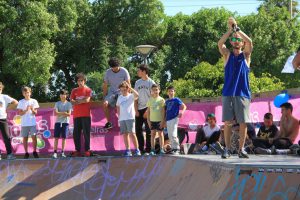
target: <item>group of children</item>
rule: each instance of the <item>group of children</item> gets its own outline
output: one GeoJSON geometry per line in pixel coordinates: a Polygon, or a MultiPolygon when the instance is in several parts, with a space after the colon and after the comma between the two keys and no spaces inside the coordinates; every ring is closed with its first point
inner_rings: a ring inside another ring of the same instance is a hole
{"type": "MultiPolygon", "coordinates": [[[[164,136],[163,129],[167,126],[168,135],[171,141],[171,146],[173,154],[178,154],[180,149],[179,148],[179,143],[177,135],[178,118],[180,118],[184,112],[186,108],[185,104],[181,100],[175,96],[175,89],[171,86],[167,89],[169,98],[165,101],[160,95],[160,87],[156,84],[151,85],[151,96],[147,103],[147,123],[151,130],[151,148],[150,155],[155,155],[155,144],[156,134],[158,134],[159,139],[160,149],[159,154],[164,154],[164,136]],[[180,108],[182,110],[180,113],[180,108]]],[[[134,104],[137,99],[139,95],[137,91],[132,88],[125,80],[119,87],[122,94],[118,97],[117,104],[117,110],[119,118],[120,129],[120,133],[123,134],[124,142],[126,147],[125,156],[132,156],[132,153],[130,149],[130,136],[135,147],[134,155],[137,156],[142,155],[139,149],[138,142],[135,132],[135,113],[134,104]]]]}
{"type": "MultiPolygon", "coordinates": [[[[30,135],[32,139],[33,149],[33,158],[40,158],[36,150],[37,148],[37,130],[36,125],[37,125],[35,116],[39,107],[38,101],[32,98],[31,97],[31,87],[22,87],[22,93],[25,98],[19,101],[19,102],[9,96],[2,93],[4,86],[0,81],[0,127],[1,131],[4,141],[7,152],[7,159],[16,159],[12,152],[11,140],[9,135],[7,117],[7,113],[6,111],[9,105],[10,104],[17,105],[17,112],[21,117],[21,132],[20,134],[23,138],[23,144],[25,153],[23,158],[27,159],[29,158],[28,147],[28,138],[30,135]]],[[[64,139],[66,135],[66,131],[62,131],[62,127],[67,130],[69,122],[69,117],[71,112],[72,106],[67,100],[67,91],[62,91],[60,96],[61,100],[55,104],[55,112],[57,116],[57,121],[55,125],[55,131],[54,135],[55,139],[54,150],[54,157],[57,157],[57,145],[58,139],[61,135],[64,139]]],[[[65,155],[62,151],[62,156],[66,157],[65,155]]],[[[65,141],[63,138],[63,148],[65,141]]],[[[0,158],[1,160],[1,153],[0,158]]]]}
{"type": "MultiPolygon", "coordinates": [[[[61,157],[66,157],[64,150],[66,136],[69,130],[69,124],[71,112],[73,111],[74,127],[73,137],[75,146],[75,150],[70,156],[81,156],[81,134],[82,132],[85,140],[85,156],[91,156],[90,145],[90,129],[91,125],[90,110],[91,89],[86,86],[86,78],[84,74],[80,73],[75,77],[79,87],[72,90],[69,103],[68,99],[68,93],[65,89],[60,91],[60,101],[56,102],[54,108],[54,113],[56,116],[56,121],[54,127],[54,149],[53,158],[58,158],[58,140],[62,137],[61,157]]],[[[180,149],[177,134],[178,119],[182,116],[186,109],[185,105],[179,98],[175,97],[175,89],[171,86],[166,89],[169,97],[166,101],[160,96],[160,87],[156,84],[152,84],[151,89],[151,95],[147,102],[147,124],[151,130],[151,148],[150,155],[155,155],[155,142],[156,136],[158,133],[160,148],[159,154],[164,154],[164,136],[163,129],[167,128],[168,132],[168,136],[171,142],[172,153],[178,154],[180,149]]],[[[24,155],[24,159],[29,159],[28,146],[28,137],[32,137],[33,155],[34,158],[39,158],[37,151],[37,127],[36,116],[39,105],[36,99],[31,98],[31,87],[22,87],[22,93],[25,99],[18,101],[8,96],[2,94],[3,84],[0,82],[0,127],[4,140],[7,151],[7,159],[14,159],[15,157],[12,153],[12,149],[8,129],[8,125],[6,120],[7,116],[6,110],[9,104],[17,104],[17,109],[18,113],[21,117],[21,136],[23,137],[24,155]]],[[[130,137],[135,149],[133,155],[139,156],[142,153],[139,149],[139,145],[135,129],[135,123],[136,115],[135,106],[136,102],[139,97],[139,93],[134,89],[125,80],[119,85],[120,93],[116,103],[118,119],[119,119],[120,132],[123,136],[126,148],[124,156],[132,156],[130,145],[130,137]]]]}

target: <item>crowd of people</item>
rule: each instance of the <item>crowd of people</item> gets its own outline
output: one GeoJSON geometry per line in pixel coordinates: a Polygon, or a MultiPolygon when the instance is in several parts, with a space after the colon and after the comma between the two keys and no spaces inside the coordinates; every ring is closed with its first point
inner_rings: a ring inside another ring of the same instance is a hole
{"type": "MultiPolygon", "coordinates": [[[[292,116],[293,106],[288,102],[281,105],[282,115],[280,123],[280,132],[273,124],[273,118],[271,113],[266,113],[264,117],[264,123],[257,134],[249,134],[248,126],[250,122],[249,111],[251,96],[249,78],[251,55],[253,48],[252,40],[239,28],[234,18],[228,18],[228,31],[221,38],[218,43],[219,50],[224,59],[225,74],[222,95],[222,102],[224,127],[222,131],[216,122],[215,114],[209,114],[207,118],[208,125],[198,130],[196,140],[197,145],[195,151],[202,154],[212,149],[220,154],[223,159],[229,158],[233,152],[231,147],[232,141],[232,131],[236,130],[238,136],[236,152],[240,158],[249,158],[245,144],[246,140],[251,140],[252,146],[247,144],[247,148],[254,152],[267,154],[278,153],[280,149],[287,149],[294,143],[299,131],[299,121],[292,116]],[[227,48],[225,44],[229,38],[232,47],[232,51],[227,48]]],[[[178,137],[178,121],[184,114],[186,106],[175,94],[176,90],[172,85],[167,88],[168,100],[160,96],[161,88],[149,76],[149,69],[146,64],[140,64],[137,74],[139,78],[132,87],[129,73],[125,68],[120,66],[120,61],[113,57],[108,62],[110,68],[105,73],[102,89],[104,94],[103,107],[106,120],[105,129],[110,129],[117,125],[111,122],[110,108],[116,108],[119,122],[120,132],[123,136],[126,149],[123,155],[127,156],[147,154],[152,155],[165,153],[164,145],[165,141],[164,128],[166,128],[170,149],[169,153],[179,154],[180,148],[178,137]],[[156,139],[157,135],[159,139],[159,151],[156,151],[156,139]],[[131,139],[135,150],[131,152],[131,139]]],[[[54,129],[54,149],[53,158],[58,158],[58,142],[61,137],[61,157],[67,157],[64,152],[65,140],[69,126],[71,111],[73,115],[74,125],[73,135],[75,151],[70,154],[75,157],[84,155],[88,157],[93,155],[90,148],[91,110],[90,106],[92,91],[86,84],[86,76],[82,73],[75,75],[78,86],[72,90],[69,103],[67,90],[60,90],[60,101],[56,103],[54,108],[56,117],[56,121],[54,129]],[[84,137],[84,153],[81,152],[81,133],[84,137]]],[[[6,108],[10,104],[16,104],[18,113],[21,117],[21,134],[25,151],[24,158],[29,158],[28,147],[28,137],[31,136],[33,145],[33,154],[34,158],[40,157],[36,151],[37,143],[36,116],[39,105],[37,101],[31,97],[31,87],[22,87],[23,100],[18,101],[2,93],[4,85],[0,82],[0,129],[2,133],[7,153],[7,159],[14,159],[8,129],[6,108]]],[[[294,68],[299,68],[300,62],[300,56],[295,56],[294,68]]]]}
{"type": "MultiPolygon", "coordinates": [[[[251,123],[247,123],[246,145],[243,150],[248,153],[259,154],[271,155],[282,154],[286,154],[293,153],[291,147],[299,141],[296,141],[299,131],[299,121],[292,115],[293,107],[289,102],[281,104],[281,109],[282,115],[280,121],[280,128],[279,130],[273,121],[273,117],[272,113],[266,113],[264,116],[264,120],[257,133],[255,131],[251,123]]],[[[219,154],[223,154],[225,149],[225,143],[223,135],[224,130],[222,127],[218,126],[214,114],[207,114],[207,122],[205,126],[198,128],[196,136],[196,146],[194,149],[194,154],[208,154],[211,152],[219,154]]],[[[236,128],[240,126],[237,123],[231,126],[230,142],[231,144],[228,148],[229,154],[235,154],[239,148],[239,134],[235,133],[240,131],[236,128]]]]}
{"type": "MultiPolygon", "coordinates": [[[[144,154],[155,155],[156,135],[158,134],[159,138],[160,154],[164,154],[164,138],[163,129],[167,127],[171,148],[171,153],[178,154],[180,149],[177,135],[178,119],[182,116],[186,109],[185,105],[179,98],[175,97],[175,88],[171,86],[166,89],[169,97],[166,101],[160,95],[160,86],[156,84],[153,80],[148,77],[149,69],[146,64],[141,64],[138,68],[138,75],[140,79],[136,81],[134,88],[131,87],[130,76],[127,70],[120,66],[120,61],[116,58],[111,58],[109,61],[110,68],[106,71],[103,86],[103,91],[105,95],[103,103],[103,108],[107,121],[104,127],[106,129],[111,129],[115,125],[110,122],[110,114],[109,107],[116,107],[120,130],[120,134],[123,135],[124,142],[126,149],[124,153],[125,156],[138,156],[144,154]],[[131,152],[131,139],[134,146],[134,152],[131,152]],[[144,135],[144,126],[146,133],[144,135]]],[[[60,90],[60,101],[56,102],[54,108],[54,112],[56,116],[56,121],[54,127],[54,149],[53,158],[66,157],[64,150],[67,132],[68,132],[71,112],[74,120],[73,139],[76,150],[69,155],[74,157],[83,156],[89,157],[93,155],[90,149],[91,109],[90,103],[91,101],[92,91],[86,84],[86,76],[82,73],[78,73],[76,76],[77,87],[72,90],[70,96],[70,101],[68,101],[68,91],[64,90],[60,90]],[[84,152],[81,152],[81,137],[82,133],[84,138],[84,152]],[[61,151],[59,156],[58,152],[58,144],[61,137],[61,151]]],[[[7,152],[7,159],[14,159],[8,130],[7,115],[6,110],[9,104],[16,104],[18,113],[21,117],[21,136],[23,137],[24,155],[24,159],[28,159],[30,155],[28,152],[28,137],[32,138],[33,151],[32,153],[34,158],[40,158],[36,150],[37,144],[36,114],[39,107],[37,100],[31,98],[31,88],[26,86],[22,88],[22,93],[25,98],[19,101],[1,93],[4,85],[0,82],[0,100],[1,104],[0,115],[0,126],[7,152]]]]}

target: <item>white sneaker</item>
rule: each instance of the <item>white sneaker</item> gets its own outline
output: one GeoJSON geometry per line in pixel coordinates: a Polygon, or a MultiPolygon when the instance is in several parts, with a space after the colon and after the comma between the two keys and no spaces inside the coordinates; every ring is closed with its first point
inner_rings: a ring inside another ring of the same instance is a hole
{"type": "Polygon", "coordinates": [[[57,157],[57,153],[54,153],[52,157],[55,159],[57,159],[58,155],[57,157]]]}
{"type": "Polygon", "coordinates": [[[7,159],[10,160],[16,159],[16,158],[12,153],[7,155],[7,159]]]}
{"type": "Polygon", "coordinates": [[[61,157],[66,158],[67,157],[64,152],[62,152],[61,157]]]}
{"type": "Polygon", "coordinates": [[[2,155],[0,153],[0,160],[2,160],[2,155]]]}

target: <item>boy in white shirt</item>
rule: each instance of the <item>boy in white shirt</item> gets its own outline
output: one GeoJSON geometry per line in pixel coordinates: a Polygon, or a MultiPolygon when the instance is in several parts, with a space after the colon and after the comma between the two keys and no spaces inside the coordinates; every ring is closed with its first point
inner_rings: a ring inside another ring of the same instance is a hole
{"type": "MultiPolygon", "coordinates": [[[[7,117],[7,113],[6,110],[9,104],[18,104],[18,101],[14,99],[7,95],[3,94],[2,95],[3,88],[4,90],[4,86],[1,81],[0,84],[0,128],[6,149],[7,153],[7,159],[15,159],[15,157],[12,152],[11,140],[8,129],[7,117]]],[[[1,153],[0,155],[0,161],[1,159],[1,153]]]]}
{"type": "Polygon", "coordinates": [[[120,127],[120,131],[123,136],[125,145],[126,147],[125,156],[132,156],[132,154],[130,150],[130,141],[129,136],[131,136],[135,149],[134,155],[140,157],[141,153],[139,149],[137,138],[135,132],[135,116],[134,101],[138,99],[138,94],[132,87],[131,89],[130,85],[125,81],[119,85],[120,92],[121,90],[121,95],[118,97],[116,105],[119,119],[120,127]],[[134,94],[129,93],[130,91],[134,94]]]}
{"type": "Polygon", "coordinates": [[[23,143],[25,152],[24,159],[28,159],[29,158],[28,147],[28,136],[32,136],[33,148],[33,154],[34,158],[39,158],[39,157],[36,151],[37,144],[37,140],[36,133],[37,135],[36,123],[36,119],[35,115],[37,114],[37,108],[39,108],[39,104],[38,104],[37,100],[31,98],[31,88],[27,87],[23,87],[22,89],[22,93],[24,97],[24,99],[20,100],[18,105],[17,107],[19,116],[20,114],[21,116],[21,135],[23,138],[23,143]]]}

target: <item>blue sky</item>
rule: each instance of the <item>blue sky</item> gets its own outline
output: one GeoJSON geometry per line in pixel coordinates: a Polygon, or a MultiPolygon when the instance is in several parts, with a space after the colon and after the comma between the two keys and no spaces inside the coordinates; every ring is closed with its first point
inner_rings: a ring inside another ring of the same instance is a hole
{"type": "Polygon", "coordinates": [[[261,3],[261,1],[255,0],[205,0],[161,0],[164,5],[165,9],[165,13],[170,16],[172,16],[176,14],[177,13],[181,12],[189,15],[201,9],[202,8],[210,8],[223,7],[231,11],[236,12],[240,15],[247,15],[252,13],[252,12],[256,13],[258,8],[261,3]]]}

